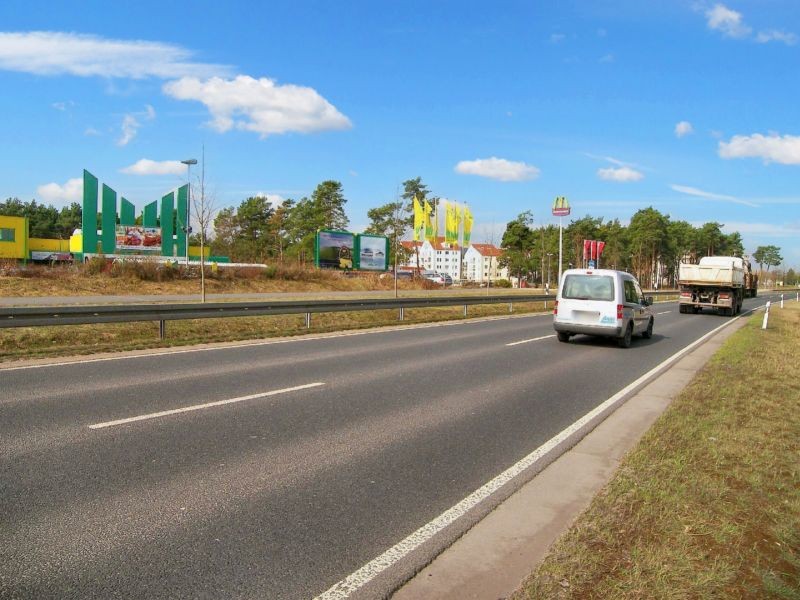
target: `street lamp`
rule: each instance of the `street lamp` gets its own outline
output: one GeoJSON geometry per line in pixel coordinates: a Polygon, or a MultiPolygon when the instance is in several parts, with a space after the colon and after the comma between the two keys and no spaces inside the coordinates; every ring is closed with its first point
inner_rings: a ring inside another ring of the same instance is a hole
{"type": "Polygon", "coordinates": [[[191,188],[190,171],[191,165],[195,165],[199,162],[195,159],[187,159],[180,161],[181,163],[187,165],[187,203],[184,227],[185,237],[185,243],[186,263],[187,269],[189,264],[189,248],[190,220],[191,192],[191,188]]]}

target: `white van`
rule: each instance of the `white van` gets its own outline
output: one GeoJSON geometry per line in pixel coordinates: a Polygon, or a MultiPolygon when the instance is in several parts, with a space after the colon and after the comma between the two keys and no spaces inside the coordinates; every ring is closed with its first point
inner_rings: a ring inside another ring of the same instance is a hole
{"type": "Polygon", "coordinates": [[[634,276],[623,271],[592,269],[571,269],[564,272],[558,290],[554,312],[554,326],[559,341],[567,343],[572,335],[581,334],[616,338],[620,347],[629,348],[633,335],[641,335],[645,338],[651,338],[653,331],[654,318],[652,308],[652,297],[645,298],[638,282],[634,276]]]}

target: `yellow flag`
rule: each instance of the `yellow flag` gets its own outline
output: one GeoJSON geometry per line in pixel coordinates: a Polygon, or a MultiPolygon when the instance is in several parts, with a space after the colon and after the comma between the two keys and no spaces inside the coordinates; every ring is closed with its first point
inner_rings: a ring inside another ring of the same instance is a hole
{"type": "Polygon", "coordinates": [[[464,247],[469,246],[470,242],[472,228],[473,222],[473,216],[468,206],[464,206],[463,211],[464,232],[463,233],[463,243],[464,247]]]}
{"type": "Polygon", "coordinates": [[[412,201],[413,202],[414,220],[414,235],[413,237],[414,241],[419,241],[424,238],[425,232],[425,214],[423,206],[416,196],[415,194],[412,201]]]}
{"type": "Polygon", "coordinates": [[[454,203],[448,201],[445,205],[445,241],[448,243],[458,243],[458,206],[454,203]]]}
{"type": "Polygon", "coordinates": [[[426,199],[424,202],[424,238],[432,243],[434,243],[435,230],[434,229],[433,223],[431,218],[433,210],[430,204],[426,199]]]}

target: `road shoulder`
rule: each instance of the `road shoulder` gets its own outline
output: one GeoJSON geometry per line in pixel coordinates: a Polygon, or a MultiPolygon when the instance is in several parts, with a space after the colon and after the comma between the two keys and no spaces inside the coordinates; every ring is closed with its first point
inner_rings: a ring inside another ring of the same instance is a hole
{"type": "Polygon", "coordinates": [[[667,408],[671,402],[728,337],[745,324],[745,319],[738,319],[693,350],[635,394],[570,450],[566,452],[487,516],[393,595],[394,600],[433,599],[505,598],[510,595],[544,557],[552,544],[589,505],[595,494],[610,481],[622,459],[667,408]]]}

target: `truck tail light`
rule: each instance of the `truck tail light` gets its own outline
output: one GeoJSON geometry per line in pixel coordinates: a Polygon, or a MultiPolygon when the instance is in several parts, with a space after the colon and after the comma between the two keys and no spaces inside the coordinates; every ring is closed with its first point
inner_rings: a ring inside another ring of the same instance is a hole
{"type": "Polygon", "coordinates": [[[623,319],[623,310],[624,306],[618,304],[617,307],[617,319],[619,320],[623,319]]]}
{"type": "Polygon", "coordinates": [[[692,296],[691,292],[687,291],[684,291],[680,293],[681,298],[682,297],[686,297],[689,298],[692,296]]]}
{"type": "Polygon", "coordinates": [[[726,292],[721,292],[723,293],[719,293],[719,298],[725,299],[729,299],[730,298],[730,294],[726,292]]]}

